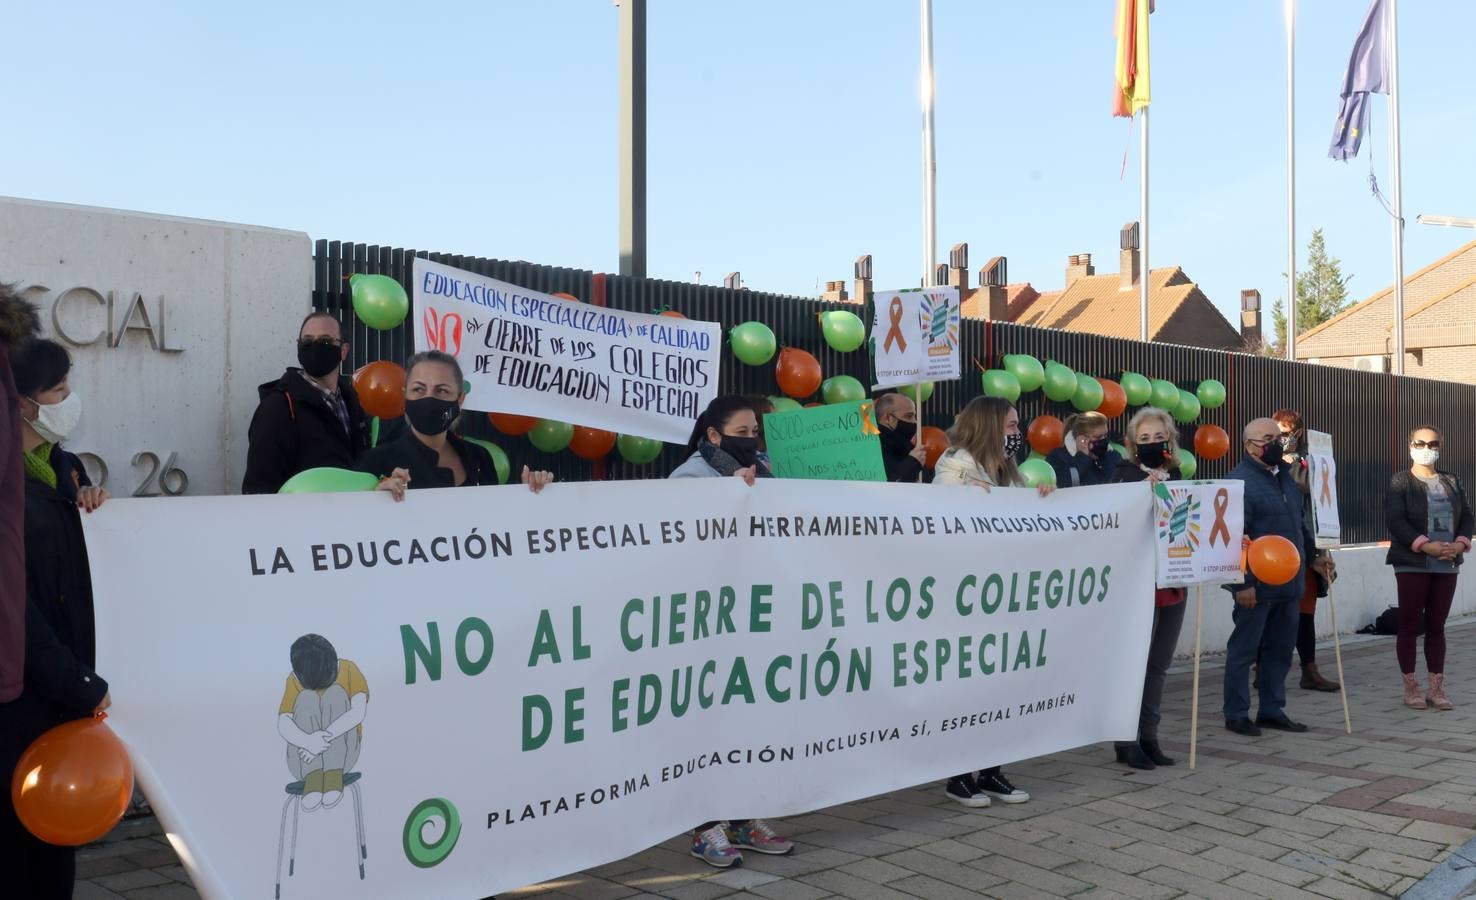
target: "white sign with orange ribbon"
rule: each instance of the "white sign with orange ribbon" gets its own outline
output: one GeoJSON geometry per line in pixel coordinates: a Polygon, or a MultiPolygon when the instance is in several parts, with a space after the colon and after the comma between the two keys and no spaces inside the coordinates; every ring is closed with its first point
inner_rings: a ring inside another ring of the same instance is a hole
{"type": "Polygon", "coordinates": [[[957,380],[961,377],[959,293],[956,287],[935,287],[918,290],[880,292],[875,294],[873,336],[875,377],[874,388],[884,388],[915,384],[925,381],[957,380]]]}
{"type": "Polygon", "coordinates": [[[1201,584],[1232,583],[1240,580],[1243,525],[1243,482],[1235,480],[1158,483],[1154,487],[1154,518],[1158,587],[1174,587],[1201,584]]]}
{"type": "Polygon", "coordinates": [[[1309,493],[1307,502],[1311,504],[1314,513],[1316,545],[1319,549],[1333,549],[1341,545],[1341,533],[1337,494],[1336,466],[1331,435],[1323,432],[1307,430],[1309,493]]]}
{"type": "Polygon", "coordinates": [[[698,415],[716,395],[719,372],[720,333],[718,324],[610,309],[553,296],[416,257],[413,271],[414,349],[440,350],[457,357],[471,386],[470,406],[478,410],[535,416],[672,442],[685,442],[698,415]]]}

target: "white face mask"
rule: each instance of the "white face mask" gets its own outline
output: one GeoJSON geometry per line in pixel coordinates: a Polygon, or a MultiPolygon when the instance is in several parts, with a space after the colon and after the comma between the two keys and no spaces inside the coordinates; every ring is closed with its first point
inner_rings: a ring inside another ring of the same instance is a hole
{"type": "Polygon", "coordinates": [[[1425,466],[1433,466],[1438,460],[1440,455],[1439,451],[1427,448],[1411,448],[1409,452],[1412,460],[1415,464],[1425,466]]]}
{"type": "Polygon", "coordinates": [[[71,392],[66,399],[54,404],[41,404],[37,402],[37,417],[28,423],[45,440],[54,444],[59,444],[76,431],[82,415],[82,402],[77,392],[71,392]]]}

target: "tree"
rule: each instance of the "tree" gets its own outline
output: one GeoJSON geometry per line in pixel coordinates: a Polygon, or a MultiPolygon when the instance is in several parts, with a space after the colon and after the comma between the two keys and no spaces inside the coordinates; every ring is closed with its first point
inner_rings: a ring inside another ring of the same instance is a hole
{"type": "MultiPolygon", "coordinates": [[[[1299,335],[1337,315],[1348,306],[1347,285],[1352,277],[1342,275],[1340,259],[1327,255],[1322,229],[1315,229],[1309,242],[1306,265],[1296,278],[1297,306],[1297,327],[1299,335]]],[[[1283,301],[1279,299],[1273,310],[1274,343],[1277,348],[1285,348],[1287,324],[1283,301]]]]}

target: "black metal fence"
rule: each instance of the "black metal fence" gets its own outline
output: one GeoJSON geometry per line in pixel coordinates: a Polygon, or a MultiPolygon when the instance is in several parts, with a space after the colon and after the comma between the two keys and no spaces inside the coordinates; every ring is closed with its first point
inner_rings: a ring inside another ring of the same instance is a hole
{"type": "MultiPolygon", "coordinates": [[[[961,334],[965,372],[963,380],[940,384],[921,412],[925,423],[946,428],[959,408],[981,391],[977,367],[992,367],[1004,353],[1022,353],[1062,363],[1087,374],[1116,379],[1126,370],[1166,379],[1191,392],[1203,378],[1217,378],[1227,386],[1227,402],[1216,410],[1205,410],[1194,425],[1181,426],[1180,444],[1190,448],[1196,424],[1215,423],[1231,434],[1232,455],[1220,460],[1199,460],[1200,477],[1222,477],[1237,460],[1240,430],[1247,421],[1287,406],[1301,411],[1309,428],[1332,433],[1339,467],[1338,490],[1345,543],[1384,541],[1383,495],[1390,473],[1408,464],[1404,437],[1415,425],[1434,424],[1446,433],[1442,465],[1467,479],[1476,429],[1476,386],[1302,364],[1222,351],[1133,341],[977,320],[965,320],[961,334]]],[[[864,349],[842,355],[826,346],[816,316],[829,308],[849,308],[870,319],[857,305],[703,285],[624,277],[532,264],[327,241],[316,242],[313,307],[337,312],[349,326],[353,368],[378,359],[403,361],[413,350],[409,324],[388,332],[371,331],[354,319],[347,277],[355,272],[390,275],[410,289],[411,260],[418,256],[543,292],[565,291],[583,300],[623,310],[649,312],[672,308],[692,319],[719,322],[725,329],[754,319],[771,326],[781,346],[801,347],[817,357],[826,376],[849,374],[870,385],[869,361],[864,349]]],[[[492,439],[506,450],[516,472],[523,463],[553,471],[560,480],[661,478],[681,461],[682,448],[668,444],[660,459],[647,466],[631,466],[614,453],[603,463],[589,464],[568,453],[544,455],[523,438],[498,435],[483,416],[466,416],[462,425],[467,435],[492,439]]],[[[729,355],[724,360],[720,389],[725,392],[778,394],[771,366],[749,367],[729,355]]],[[[1046,412],[1063,417],[1073,410],[1036,392],[1022,397],[1018,405],[1022,422],[1046,412]]]]}

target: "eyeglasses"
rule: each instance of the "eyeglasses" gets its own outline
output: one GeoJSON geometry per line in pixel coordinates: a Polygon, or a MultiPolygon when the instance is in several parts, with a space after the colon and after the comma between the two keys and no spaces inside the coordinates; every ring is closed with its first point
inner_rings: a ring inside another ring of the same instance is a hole
{"type": "Polygon", "coordinates": [[[1410,442],[1410,447],[1416,449],[1424,449],[1439,450],[1442,442],[1438,439],[1431,441],[1414,440],[1410,442]]]}
{"type": "Polygon", "coordinates": [[[344,342],[342,339],[324,335],[316,337],[303,337],[298,340],[298,344],[305,347],[317,345],[337,347],[342,346],[344,342]]]}

